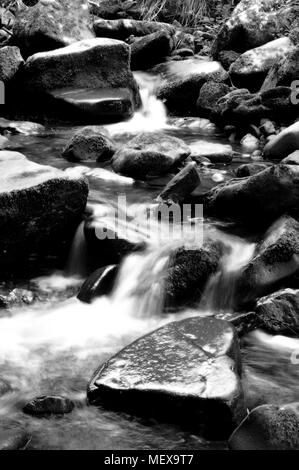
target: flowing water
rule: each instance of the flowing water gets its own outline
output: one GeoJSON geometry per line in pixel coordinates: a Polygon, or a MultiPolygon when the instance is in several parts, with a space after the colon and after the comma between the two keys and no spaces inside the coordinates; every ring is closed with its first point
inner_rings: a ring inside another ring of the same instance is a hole
{"type": "MultiPolygon", "coordinates": [[[[210,237],[221,239],[227,247],[227,253],[223,258],[220,270],[210,281],[199,309],[182,311],[169,315],[162,313],[163,297],[163,281],[170,254],[174,247],[182,245],[186,240],[178,238],[174,241],[161,244],[153,237],[144,253],[135,253],[123,261],[113,293],[108,297],[103,297],[88,305],[82,304],[74,297],[62,301],[59,293],[71,289],[76,290],[86,275],[86,250],[82,225],[78,228],[70,252],[69,260],[64,272],[54,272],[31,281],[41,290],[48,293],[49,300],[30,307],[13,309],[10,313],[0,316],[0,378],[11,384],[11,391],[0,398],[0,419],[11,418],[27,424],[32,436],[29,449],[184,449],[225,448],[226,444],[219,442],[210,443],[177,427],[86,406],[86,386],[93,372],[102,362],[137,338],[175,319],[211,315],[217,311],[228,312],[233,308],[234,283],[241,269],[253,255],[255,244],[215,228],[213,221],[205,221],[204,232],[210,237]],[[73,399],[77,406],[71,414],[61,418],[37,419],[23,414],[22,407],[27,400],[42,394],[63,394],[73,399]]],[[[48,164],[86,175],[90,183],[89,206],[100,217],[109,214],[109,206],[116,204],[118,194],[125,194],[133,221],[140,209],[152,203],[170,177],[137,184],[130,179],[113,174],[108,165],[72,165],[61,158],[61,150],[76,129],[71,126],[49,130],[46,136],[12,137],[16,147],[35,162],[48,164]]],[[[248,406],[270,402],[280,403],[299,399],[298,381],[299,367],[290,360],[292,353],[299,348],[299,340],[271,336],[256,331],[243,340],[244,377],[247,393],[248,406]]],[[[210,142],[225,143],[212,124],[202,119],[168,118],[163,104],[155,98],[154,91],[158,78],[145,74],[138,74],[137,78],[142,89],[143,109],[128,122],[107,126],[114,139],[121,144],[140,131],[162,130],[183,139],[194,147],[210,142]]],[[[215,173],[226,179],[232,176],[232,167],[219,166],[202,169],[202,185],[205,190],[215,184],[215,173]]]]}

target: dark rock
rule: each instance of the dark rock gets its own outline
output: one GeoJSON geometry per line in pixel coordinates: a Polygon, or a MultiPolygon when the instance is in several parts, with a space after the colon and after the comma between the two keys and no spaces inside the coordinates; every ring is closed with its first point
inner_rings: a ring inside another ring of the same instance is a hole
{"type": "Polygon", "coordinates": [[[151,177],[163,175],[184,161],[190,154],[190,148],[181,140],[163,133],[158,132],[156,133],[143,133],[138,135],[125,146],[117,151],[112,158],[112,164],[114,171],[123,175],[142,180],[151,177]]]}
{"type": "Polygon", "coordinates": [[[203,117],[207,116],[208,117],[213,110],[217,101],[224,96],[226,96],[230,92],[230,88],[227,84],[211,81],[207,81],[202,87],[200,91],[196,106],[197,106],[198,114],[203,117]]]}
{"type": "Polygon", "coordinates": [[[26,448],[26,447],[30,441],[31,437],[24,427],[20,426],[17,422],[11,421],[5,421],[1,420],[0,431],[0,451],[9,450],[20,450],[26,448]]]}
{"type": "Polygon", "coordinates": [[[191,57],[195,54],[194,53],[191,49],[185,48],[182,48],[174,50],[172,54],[174,57],[178,56],[182,58],[191,57]]]}
{"type": "Polygon", "coordinates": [[[248,164],[244,164],[238,167],[236,171],[236,177],[241,178],[252,176],[264,170],[268,167],[266,164],[260,163],[250,163],[248,164]]]}
{"type": "Polygon", "coordinates": [[[95,21],[94,26],[94,30],[97,37],[116,39],[121,40],[125,40],[131,36],[142,37],[153,33],[162,32],[166,33],[171,37],[175,32],[175,28],[169,24],[151,21],[141,21],[121,19],[117,20],[113,20],[109,21],[104,19],[100,19],[95,21]]]}
{"type": "Polygon", "coordinates": [[[0,80],[5,83],[6,83],[13,79],[16,74],[24,62],[19,49],[20,48],[16,47],[7,46],[0,48],[0,80]]]}
{"type": "Polygon", "coordinates": [[[294,124],[286,128],[282,131],[276,136],[265,146],[264,151],[265,158],[270,159],[274,159],[281,160],[287,157],[294,152],[299,149],[299,122],[295,122],[294,124]]]}
{"type": "Polygon", "coordinates": [[[229,322],[233,325],[237,332],[239,337],[242,337],[255,330],[259,328],[263,325],[263,321],[259,317],[256,312],[252,311],[251,312],[231,313],[221,313],[216,315],[216,319],[224,320],[229,322]]]}
{"type": "Polygon", "coordinates": [[[281,406],[273,405],[266,405],[255,408],[234,432],[229,441],[229,449],[234,450],[299,450],[299,403],[293,403],[281,406]]]}
{"type": "Polygon", "coordinates": [[[299,165],[299,150],[296,150],[296,151],[292,153],[287,157],[283,159],[281,163],[284,164],[295,165],[299,165]]]}
{"type": "Polygon", "coordinates": [[[288,37],[282,37],[259,47],[248,51],[241,55],[231,66],[229,70],[232,81],[235,86],[241,88],[247,88],[251,91],[258,91],[261,87],[265,79],[267,74],[273,65],[285,58],[288,53],[294,49],[294,45],[288,37]]]}
{"type": "Polygon", "coordinates": [[[299,168],[295,165],[281,165],[272,166],[261,172],[248,178],[238,179],[233,179],[218,186],[205,194],[203,201],[206,213],[212,214],[216,215],[222,219],[231,219],[253,224],[253,226],[264,226],[268,223],[273,221],[285,213],[293,215],[298,214],[299,200],[299,190],[298,186],[299,168]]]}
{"type": "Polygon", "coordinates": [[[275,64],[270,70],[262,86],[261,90],[264,91],[275,88],[279,86],[285,86],[290,87],[294,81],[298,80],[299,70],[299,46],[298,46],[293,50],[284,58],[280,61],[275,64]]]}
{"type": "Polygon", "coordinates": [[[289,289],[284,289],[259,300],[255,309],[256,313],[263,323],[263,328],[272,334],[274,334],[298,337],[299,331],[299,290],[289,289]]]}
{"type": "Polygon", "coordinates": [[[88,186],[85,179],[68,176],[67,172],[30,162],[21,154],[15,152],[1,151],[0,156],[1,191],[0,246],[1,271],[22,268],[23,262],[25,267],[29,257],[33,254],[57,254],[58,247],[66,249],[65,243],[70,241],[82,217],[86,204],[88,192],[88,186]]]}
{"type": "Polygon", "coordinates": [[[283,283],[285,284],[289,278],[298,272],[299,268],[299,223],[292,218],[284,216],[273,224],[267,232],[263,242],[259,246],[257,252],[254,257],[243,270],[239,280],[237,289],[240,300],[242,304],[273,292],[283,283]]]}
{"type": "Polygon", "coordinates": [[[69,399],[64,397],[58,396],[43,396],[35,398],[31,401],[26,404],[23,409],[24,413],[36,416],[59,415],[66,414],[72,412],[75,406],[73,402],[69,399]]]}
{"type": "Polygon", "coordinates": [[[171,41],[171,37],[166,31],[160,31],[143,37],[137,40],[132,44],[131,49],[131,64],[132,70],[145,70],[157,64],[162,62],[166,57],[170,55],[172,46],[171,41]]]}
{"type": "Polygon", "coordinates": [[[100,297],[104,295],[108,295],[112,292],[118,273],[119,266],[115,265],[111,265],[97,270],[85,281],[81,288],[77,297],[81,301],[87,303],[91,303],[95,298],[100,297]]]}
{"type": "Polygon", "coordinates": [[[234,62],[240,57],[240,53],[230,50],[224,50],[219,53],[219,60],[225,69],[225,70],[229,70],[229,69],[234,62]]]}
{"type": "Polygon", "coordinates": [[[103,19],[111,19],[126,18],[141,19],[142,13],[140,6],[134,1],[118,0],[100,0],[102,1],[98,4],[90,1],[91,7],[91,14],[103,19]]]}
{"type": "Polygon", "coordinates": [[[210,277],[218,270],[220,261],[223,254],[223,245],[220,243],[214,243],[210,242],[205,244],[202,248],[181,248],[174,252],[171,258],[167,273],[165,289],[165,310],[171,310],[183,306],[188,305],[192,306],[200,300],[210,277]]]}
{"type": "Polygon", "coordinates": [[[143,416],[148,416],[180,424],[189,428],[202,432],[207,436],[214,438],[224,437],[245,415],[242,389],[239,375],[241,367],[237,335],[229,323],[211,318],[202,319],[193,318],[171,323],[138,340],[114,356],[95,373],[88,387],[88,399],[90,403],[143,416]]]}
{"type": "Polygon", "coordinates": [[[200,183],[200,177],[198,172],[196,162],[190,162],[173,178],[171,180],[160,194],[158,200],[174,202],[175,203],[180,203],[184,201],[188,195],[190,195],[197,187],[200,183]]]}
{"type": "Polygon", "coordinates": [[[111,159],[116,150],[116,146],[109,137],[108,133],[103,127],[97,126],[89,126],[79,130],[71,139],[63,151],[62,155],[69,160],[78,162],[83,161],[95,161],[99,162],[111,159]]]}
{"type": "Polygon", "coordinates": [[[72,0],[71,4],[62,0],[41,0],[34,6],[27,7],[23,6],[16,17],[13,30],[13,38],[15,42],[26,56],[39,52],[51,50],[66,46],[79,40],[92,38],[93,36],[90,26],[90,20],[87,0],[72,0]]]}

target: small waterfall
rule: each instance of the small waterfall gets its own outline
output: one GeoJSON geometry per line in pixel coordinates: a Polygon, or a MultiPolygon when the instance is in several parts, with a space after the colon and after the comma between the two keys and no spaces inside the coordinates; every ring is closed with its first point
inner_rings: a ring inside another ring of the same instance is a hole
{"type": "Polygon", "coordinates": [[[74,237],[70,252],[66,270],[68,275],[74,277],[85,277],[87,274],[87,268],[86,264],[87,256],[87,249],[84,232],[84,220],[78,227],[74,237]]]}

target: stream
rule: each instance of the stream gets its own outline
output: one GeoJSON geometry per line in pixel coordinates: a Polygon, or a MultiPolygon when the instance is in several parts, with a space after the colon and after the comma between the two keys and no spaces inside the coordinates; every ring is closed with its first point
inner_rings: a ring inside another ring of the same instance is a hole
{"type": "MultiPolygon", "coordinates": [[[[254,243],[214,227],[213,221],[205,220],[204,227],[230,247],[229,254],[223,258],[220,271],[210,280],[198,310],[187,310],[169,314],[162,313],[163,287],[161,281],[173,244],[161,245],[153,239],[145,253],[134,253],[124,260],[112,296],[99,298],[90,305],[81,304],[75,297],[64,300],[60,293],[83,283],[85,272],[85,250],[82,231],[79,227],[64,271],[48,273],[31,281],[49,293],[49,301],[22,308],[14,308],[9,315],[0,313],[0,377],[9,383],[12,390],[0,398],[0,420],[8,418],[27,424],[32,437],[28,449],[99,449],[103,450],[198,449],[226,449],[225,442],[209,442],[176,426],[159,423],[92,407],[86,406],[86,388],[91,375],[99,365],[132,341],[171,321],[194,316],[202,316],[231,311],[235,276],[253,255],[254,243]],[[62,417],[36,418],[24,414],[21,407],[31,398],[44,394],[66,395],[76,403],[76,409],[70,414],[62,417]]],[[[61,157],[61,150],[78,128],[66,126],[47,129],[46,136],[15,136],[11,138],[17,150],[25,154],[30,160],[63,169],[71,167],[86,174],[90,182],[89,205],[95,210],[100,210],[106,204],[116,202],[118,194],[125,194],[131,211],[152,203],[172,176],[136,184],[132,180],[111,173],[109,165],[71,164],[61,157]]],[[[299,348],[299,340],[277,336],[273,337],[258,330],[241,339],[244,369],[243,379],[249,407],[264,403],[285,403],[299,400],[299,366],[291,363],[291,353],[299,348]]],[[[121,145],[141,131],[162,130],[183,140],[193,148],[211,143],[228,143],[208,120],[196,118],[169,118],[163,104],[154,97],[155,76],[138,72],[136,76],[142,92],[143,108],[129,121],[106,126],[114,140],[121,145]]],[[[232,178],[234,167],[251,159],[235,147],[237,157],[231,166],[219,165],[201,169],[202,188],[206,190],[214,186],[216,181],[232,178]]]]}

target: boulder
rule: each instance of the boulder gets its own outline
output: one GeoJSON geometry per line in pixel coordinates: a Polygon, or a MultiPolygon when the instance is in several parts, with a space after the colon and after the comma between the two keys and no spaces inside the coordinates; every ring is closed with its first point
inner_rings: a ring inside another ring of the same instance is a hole
{"type": "Polygon", "coordinates": [[[264,150],[264,154],[265,158],[270,159],[281,160],[287,157],[291,154],[299,149],[299,122],[295,122],[294,124],[286,128],[277,135],[265,146],[264,150]]]}
{"type": "Polygon", "coordinates": [[[293,336],[298,337],[299,329],[299,290],[291,289],[283,289],[268,296],[262,298],[258,301],[256,309],[255,308],[256,313],[263,323],[263,328],[272,334],[277,335],[293,336]]]}
{"type": "Polygon", "coordinates": [[[68,160],[77,162],[88,161],[99,162],[109,160],[111,159],[117,148],[110,138],[107,132],[103,127],[97,126],[88,126],[90,127],[85,127],[76,132],[64,149],[62,155],[68,160]]]}
{"type": "MultiPolygon", "coordinates": [[[[286,57],[275,63],[269,71],[261,88],[262,91],[266,91],[280,86],[285,86],[290,87],[294,81],[297,83],[299,71],[299,46],[297,46],[289,52],[286,57]]],[[[298,98],[298,91],[295,98],[299,99],[298,98]]]]}
{"type": "Polygon", "coordinates": [[[285,214],[298,215],[299,199],[299,169],[297,165],[281,165],[272,166],[248,178],[237,179],[233,179],[219,185],[204,195],[203,200],[207,214],[213,214],[222,219],[229,219],[238,220],[256,227],[263,226],[285,214]]]}
{"type": "Polygon", "coordinates": [[[223,68],[219,62],[203,61],[197,61],[191,60],[190,62],[186,61],[183,61],[182,69],[180,68],[178,73],[171,74],[159,88],[157,91],[157,97],[164,102],[171,113],[182,115],[196,115],[197,113],[196,106],[199,94],[202,87],[207,81],[224,82],[228,81],[228,74],[223,68]]]}
{"type": "Polygon", "coordinates": [[[7,83],[15,77],[20,68],[24,63],[24,61],[21,55],[19,47],[9,46],[4,47],[0,48],[0,79],[2,82],[7,83]]]}
{"type": "Polygon", "coordinates": [[[227,322],[210,318],[203,319],[191,318],[186,320],[171,323],[138,340],[124,349],[100,367],[95,373],[88,387],[88,397],[89,403],[148,417],[153,417],[160,420],[174,422],[203,433],[212,438],[225,437],[245,415],[242,388],[240,378],[241,366],[237,336],[232,326],[227,322]]]}
{"type": "Polygon", "coordinates": [[[35,398],[26,404],[23,409],[24,413],[35,416],[60,415],[70,413],[74,408],[74,403],[69,399],[64,397],[58,396],[41,396],[35,398]]]}
{"type": "Polygon", "coordinates": [[[88,190],[87,182],[82,177],[70,177],[66,172],[47,166],[39,165],[29,161],[23,155],[16,152],[0,151],[0,160],[1,189],[0,196],[1,201],[0,220],[0,247],[1,273],[3,274],[7,271],[28,268],[29,259],[34,255],[34,259],[39,256],[61,253],[63,257],[68,249],[65,243],[70,243],[77,226],[81,219],[86,205],[88,190]]]}
{"type": "Polygon", "coordinates": [[[48,107],[56,105],[56,117],[64,112],[63,103],[69,112],[69,116],[76,117],[76,113],[84,114],[102,119],[106,117],[128,117],[141,102],[137,84],[130,69],[130,48],[125,43],[111,39],[92,39],[81,41],[61,49],[36,54],[28,58],[21,75],[22,81],[20,90],[26,93],[26,100],[42,100],[40,106],[44,112],[45,103],[48,107]]]}
{"type": "Polygon", "coordinates": [[[243,270],[237,284],[238,295],[242,304],[273,292],[282,284],[286,284],[291,277],[298,273],[299,269],[299,223],[290,217],[283,216],[270,227],[265,236],[264,241],[260,244],[254,257],[243,270]]]}
{"type": "Polygon", "coordinates": [[[232,450],[275,450],[279,451],[284,450],[299,450],[299,403],[292,403],[285,405],[266,405],[260,406],[251,411],[249,415],[233,433],[229,440],[229,448],[232,450]]]}
{"type": "Polygon", "coordinates": [[[191,154],[191,159],[199,163],[201,162],[203,158],[207,158],[212,164],[224,163],[228,164],[232,162],[233,156],[233,148],[229,145],[225,144],[221,144],[210,142],[203,140],[190,144],[191,154]]]}
{"type": "Polygon", "coordinates": [[[201,88],[198,99],[196,104],[199,116],[204,117],[209,117],[211,111],[213,111],[216,102],[222,97],[227,95],[230,91],[230,87],[224,83],[217,82],[211,81],[207,81],[201,88]]]}
{"type": "Polygon", "coordinates": [[[244,164],[239,166],[236,170],[236,177],[241,178],[252,176],[264,170],[268,167],[266,164],[262,163],[250,163],[248,164],[244,164]]]}
{"type": "Polygon", "coordinates": [[[197,187],[200,183],[200,178],[196,163],[194,162],[190,162],[173,178],[171,180],[160,194],[158,197],[158,200],[162,201],[178,203],[182,203],[197,187]]]}
{"type": "Polygon", "coordinates": [[[282,0],[268,0],[264,1],[256,0],[241,0],[234,10],[231,16],[222,26],[212,47],[213,57],[218,58],[220,52],[224,50],[232,50],[242,52],[258,47],[280,37],[287,35],[291,29],[298,25],[298,17],[299,7],[295,5],[286,5],[286,2],[282,0]]]}
{"type": "Polygon", "coordinates": [[[132,44],[131,49],[131,66],[132,70],[145,70],[161,62],[170,55],[172,46],[172,41],[170,35],[164,31],[160,31],[155,33],[150,34],[138,39],[132,44]]]}
{"type": "Polygon", "coordinates": [[[111,265],[103,268],[100,268],[90,275],[81,287],[77,298],[81,301],[85,303],[90,303],[96,298],[100,297],[104,295],[108,295],[112,292],[116,278],[117,278],[119,267],[116,265],[111,265]]]}
{"type": "Polygon", "coordinates": [[[20,450],[25,449],[30,441],[31,437],[29,433],[27,432],[25,428],[15,421],[10,421],[2,419],[0,427],[0,451],[9,450],[20,450]]]}
{"type": "Polygon", "coordinates": [[[259,149],[260,143],[259,139],[255,136],[249,133],[242,138],[240,144],[241,142],[242,151],[248,153],[252,154],[254,152],[259,149]]]}
{"type": "Polygon", "coordinates": [[[125,40],[132,36],[141,37],[149,35],[154,33],[163,32],[170,36],[172,36],[175,32],[175,28],[170,24],[152,21],[140,21],[125,19],[113,20],[97,19],[94,24],[94,31],[97,37],[108,38],[120,40],[125,40]]]}
{"type": "Polygon", "coordinates": [[[142,133],[138,135],[125,146],[117,151],[112,158],[112,167],[117,173],[137,179],[143,180],[149,177],[156,177],[167,173],[181,163],[185,161],[190,154],[190,149],[183,141],[179,139],[160,132],[154,133],[142,133]]]}
{"type": "Polygon", "coordinates": [[[222,243],[217,243],[207,242],[200,248],[181,248],[175,251],[171,257],[167,272],[165,288],[165,310],[177,310],[177,308],[184,306],[191,306],[198,305],[206,286],[211,276],[216,273],[219,268],[221,258],[224,252],[222,243]]]}
{"type": "Polygon", "coordinates": [[[19,11],[14,24],[13,33],[14,42],[19,46],[22,52],[27,57],[38,52],[42,52],[64,47],[80,40],[92,38],[93,34],[90,25],[90,20],[87,0],[74,0],[70,3],[63,0],[40,0],[35,6],[23,6],[19,11]]]}
{"type": "Polygon", "coordinates": [[[287,157],[282,160],[281,163],[284,164],[295,165],[299,165],[299,150],[296,150],[287,157]]]}
{"type": "Polygon", "coordinates": [[[285,58],[288,53],[293,50],[295,46],[288,37],[282,37],[259,47],[248,51],[242,54],[231,66],[229,70],[232,81],[235,86],[239,88],[247,88],[251,91],[258,91],[261,87],[271,67],[281,60],[285,58]]]}

